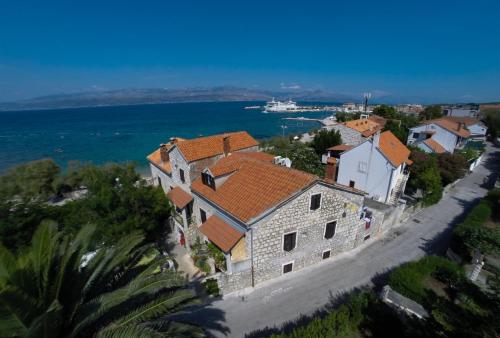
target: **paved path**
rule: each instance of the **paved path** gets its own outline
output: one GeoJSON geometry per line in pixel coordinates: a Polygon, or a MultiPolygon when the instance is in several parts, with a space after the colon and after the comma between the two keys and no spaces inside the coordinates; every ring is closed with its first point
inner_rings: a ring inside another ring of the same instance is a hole
{"type": "Polygon", "coordinates": [[[453,226],[463,215],[466,209],[473,205],[488,191],[483,187],[484,178],[498,170],[500,151],[496,148],[489,148],[482,163],[474,172],[456,184],[439,203],[412,217],[407,223],[389,233],[381,239],[369,243],[365,246],[310,267],[257,286],[254,290],[228,296],[222,300],[218,300],[202,307],[193,309],[188,319],[204,326],[216,328],[210,332],[217,336],[242,337],[255,330],[276,326],[295,319],[302,314],[310,314],[327,303],[340,293],[365,285],[372,286],[374,282],[390,269],[410,260],[415,260],[426,254],[440,252],[446,248],[450,232],[453,226]]]}

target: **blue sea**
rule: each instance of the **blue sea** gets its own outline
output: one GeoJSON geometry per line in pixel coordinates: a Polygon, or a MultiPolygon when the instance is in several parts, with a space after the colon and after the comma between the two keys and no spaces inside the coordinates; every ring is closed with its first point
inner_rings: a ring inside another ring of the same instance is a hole
{"type": "Polygon", "coordinates": [[[308,112],[288,114],[278,113],[263,113],[259,110],[244,110],[245,106],[265,104],[263,102],[218,102],[214,103],[191,103],[143,105],[26,111],[0,112],[0,173],[11,167],[25,162],[43,158],[51,158],[64,168],[71,160],[88,161],[98,164],[109,162],[135,162],[140,172],[146,173],[147,164],[145,157],[160,145],[174,136],[189,138],[231,131],[245,130],[258,139],[281,135],[283,130],[281,126],[286,125],[285,134],[296,134],[318,128],[319,124],[314,122],[288,121],[281,118],[302,116],[314,118],[323,118],[332,114],[325,112],[308,112]]]}

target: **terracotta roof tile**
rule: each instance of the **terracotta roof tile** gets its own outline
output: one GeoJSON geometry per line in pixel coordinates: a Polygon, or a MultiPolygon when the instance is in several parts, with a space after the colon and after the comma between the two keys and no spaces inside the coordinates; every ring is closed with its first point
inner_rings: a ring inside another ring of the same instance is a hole
{"type": "Polygon", "coordinates": [[[171,165],[170,161],[165,162],[161,161],[161,158],[160,149],[158,149],[146,157],[152,163],[164,171],[168,173],[171,173],[171,165]]]}
{"type": "Polygon", "coordinates": [[[244,234],[240,232],[233,227],[224,222],[222,219],[215,215],[212,215],[201,225],[199,229],[209,240],[223,251],[227,253],[234,247],[243,236],[244,234]]]}
{"type": "Polygon", "coordinates": [[[431,120],[424,121],[423,123],[428,124],[434,124],[438,125],[454,134],[463,138],[466,138],[470,136],[470,132],[466,129],[462,127],[458,121],[452,120],[446,117],[443,117],[443,118],[431,120]]]}
{"type": "Polygon", "coordinates": [[[337,151],[346,151],[351,149],[355,146],[346,144],[342,144],[340,145],[334,146],[326,149],[326,150],[337,151]]]}
{"type": "Polygon", "coordinates": [[[429,138],[422,143],[426,144],[433,152],[440,154],[441,153],[445,153],[446,151],[447,150],[443,147],[436,141],[431,138],[429,138]]]}
{"type": "Polygon", "coordinates": [[[216,165],[210,168],[210,171],[214,177],[222,176],[238,170],[244,162],[245,159],[249,159],[269,163],[273,163],[274,156],[266,153],[260,152],[242,152],[238,153],[233,153],[229,156],[219,160],[216,165]]]}
{"type": "Polygon", "coordinates": [[[178,187],[175,187],[167,193],[167,198],[177,207],[181,209],[182,209],[193,200],[193,198],[189,193],[185,192],[182,188],[178,187]]]}
{"type": "Polygon", "coordinates": [[[259,143],[245,131],[236,132],[192,139],[177,143],[177,146],[187,161],[191,162],[206,158],[212,157],[218,155],[223,154],[223,139],[225,136],[229,136],[230,151],[235,151],[257,146],[259,143]]]}
{"type": "Polygon", "coordinates": [[[201,195],[243,222],[247,222],[292,196],[310,185],[319,178],[315,176],[301,171],[241,156],[231,159],[234,154],[226,158],[222,159],[214,166],[208,169],[212,172],[222,172],[230,167],[233,173],[215,190],[203,184],[200,177],[192,183],[192,191],[201,195]]]}
{"type": "Polygon", "coordinates": [[[379,148],[382,152],[395,167],[397,167],[408,160],[410,154],[410,150],[390,131],[386,131],[380,134],[379,148]]]}
{"type": "Polygon", "coordinates": [[[481,123],[478,119],[477,119],[469,117],[448,116],[443,118],[451,121],[455,123],[462,123],[466,125],[467,126],[469,126],[481,123]]]}
{"type": "Polygon", "coordinates": [[[368,132],[374,130],[380,130],[382,126],[378,123],[372,120],[368,119],[356,119],[358,120],[353,120],[345,122],[345,125],[350,128],[355,130],[361,133],[366,132],[368,132]]]}

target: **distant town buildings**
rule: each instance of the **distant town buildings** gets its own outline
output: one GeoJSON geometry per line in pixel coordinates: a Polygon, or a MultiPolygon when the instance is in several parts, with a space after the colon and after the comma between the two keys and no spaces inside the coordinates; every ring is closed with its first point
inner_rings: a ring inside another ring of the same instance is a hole
{"type": "Polygon", "coordinates": [[[443,116],[458,117],[463,117],[478,118],[480,113],[480,109],[479,105],[473,104],[469,104],[471,105],[461,105],[443,106],[443,116]]]}
{"type": "Polygon", "coordinates": [[[408,114],[416,115],[423,111],[424,109],[423,105],[419,104],[404,104],[400,105],[396,105],[394,108],[396,109],[396,111],[401,113],[408,114]]]}

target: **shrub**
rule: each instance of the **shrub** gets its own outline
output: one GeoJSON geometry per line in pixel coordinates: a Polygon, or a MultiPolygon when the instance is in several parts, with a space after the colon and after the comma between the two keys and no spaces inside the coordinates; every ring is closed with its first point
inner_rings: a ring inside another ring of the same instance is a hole
{"type": "Polygon", "coordinates": [[[217,280],[212,278],[208,278],[210,279],[207,279],[203,282],[201,284],[204,288],[206,292],[210,295],[215,296],[219,296],[220,292],[218,285],[217,280]]]}
{"type": "Polygon", "coordinates": [[[451,183],[464,176],[467,171],[468,167],[468,163],[465,157],[459,154],[454,154],[444,153],[437,156],[437,162],[443,186],[445,186],[451,183]]]}

